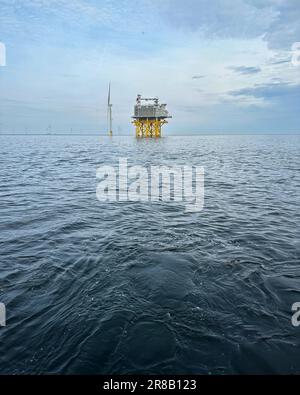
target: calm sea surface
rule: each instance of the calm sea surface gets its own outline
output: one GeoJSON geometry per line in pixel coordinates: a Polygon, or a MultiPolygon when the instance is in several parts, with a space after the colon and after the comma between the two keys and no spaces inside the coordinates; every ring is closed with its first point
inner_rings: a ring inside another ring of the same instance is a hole
{"type": "Polygon", "coordinates": [[[160,140],[136,141],[133,137],[9,136],[0,136],[0,301],[7,305],[7,326],[0,328],[0,373],[174,373],[222,374],[227,373],[300,373],[300,329],[291,325],[291,305],[300,300],[300,136],[247,136],[167,137],[160,140]],[[117,165],[119,157],[127,157],[130,165],[197,165],[205,168],[205,207],[201,213],[185,213],[182,202],[136,203],[100,203],[96,198],[96,168],[103,164],[117,165]]]}

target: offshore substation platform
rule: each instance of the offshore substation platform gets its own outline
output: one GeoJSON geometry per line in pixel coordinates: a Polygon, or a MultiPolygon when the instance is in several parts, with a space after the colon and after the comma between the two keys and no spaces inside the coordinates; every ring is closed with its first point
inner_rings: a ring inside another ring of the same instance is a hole
{"type": "Polygon", "coordinates": [[[167,124],[167,118],[172,118],[169,114],[166,108],[167,104],[159,104],[159,98],[144,98],[143,99],[141,95],[137,95],[136,104],[134,107],[134,114],[132,123],[135,125],[137,138],[160,138],[162,125],[167,124]],[[146,104],[142,104],[142,101],[146,101],[146,104]],[[153,103],[148,104],[149,101],[153,103]]]}

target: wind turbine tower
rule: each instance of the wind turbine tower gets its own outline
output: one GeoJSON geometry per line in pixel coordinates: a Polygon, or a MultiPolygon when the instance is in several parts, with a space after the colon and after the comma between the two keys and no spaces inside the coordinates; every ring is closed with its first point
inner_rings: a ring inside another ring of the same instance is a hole
{"type": "Polygon", "coordinates": [[[107,112],[108,128],[108,132],[109,136],[112,136],[112,105],[110,101],[110,91],[111,89],[110,84],[109,82],[108,99],[107,112]]]}

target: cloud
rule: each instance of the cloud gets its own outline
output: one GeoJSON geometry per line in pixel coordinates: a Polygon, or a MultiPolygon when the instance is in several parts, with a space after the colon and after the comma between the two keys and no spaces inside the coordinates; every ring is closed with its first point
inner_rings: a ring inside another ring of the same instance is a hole
{"type": "Polygon", "coordinates": [[[284,59],[272,60],[268,63],[271,65],[275,65],[290,64],[291,62],[291,58],[287,58],[289,59],[284,59]]]}
{"type": "Polygon", "coordinates": [[[196,75],[192,76],[192,79],[200,79],[204,78],[204,75],[196,75]]]}
{"type": "Polygon", "coordinates": [[[261,72],[261,68],[257,67],[253,67],[239,66],[231,66],[227,68],[235,72],[246,75],[255,74],[261,72]]]}
{"type": "Polygon", "coordinates": [[[263,84],[252,87],[246,88],[241,89],[229,92],[229,95],[234,96],[251,96],[257,98],[269,99],[280,98],[285,98],[289,97],[291,99],[296,99],[300,104],[300,84],[295,85],[281,82],[282,83],[275,83],[263,84]]]}
{"type": "Polygon", "coordinates": [[[144,0],[140,5],[136,2],[129,2],[126,0],[103,0],[98,2],[93,0],[33,0],[21,1],[1,0],[0,26],[4,33],[9,32],[18,35],[26,36],[36,40],[40,37],[41,39],[45,38],[45,33],[51,34],[55,34],[58,28],[62,31],[68,28],[81,34],[86,33],[91,35],[94,29],[96,30],[96,35],[99,30],[107,29],[107,31],[139,33],[152,27],[157,19],[157,14],[150,1],[144,0]],[[148,18],[143,18],[146,13],[148,18]]]}
{"type": "Polygon", "coordinates": [[[262,8],[258,8],[258,4],[253,5],[251,1],[239,0],[234,0],[234,6],[232,0],[187,0],[183,2],[182,0],[166,0],[162,9],[166,17],[173,26],[191,31],[200,31],[205,37],[214,38],[254,38],[264,34],[274,20],[275,20],[279,12],[271,4],[262,8]]]}
{"type": "Polygon", "coordinates": [[[277,17],[273,20],[265,34],[264,38],[268,43],[269,47],[272,49],[284,49],[289,50],[294,42],[299,41],[300,35],[300,0],[286,0],[284,1],[275,1],[275,7],[278,13],[277,17]]]}
{"type": "Polygon", "coordinates": [[[9,31],[16,35],[22,35],[36,40],[55,33],[57,29],[51,29],[52,22],[56,22],[56,27],[68,27],[82,33],[98,35],[100,29],[105,30],[104,37],[110,32],[139,34],[144,37],[146,33],[154,34],[158,31],[163,35],[168,28],[173,29],[177,35],[180,30],[192,32],[196,32],[202,37],[212,39],[230,39],[234,38],[247,39],[263,37],[271,49],[284,49],[289,50],[294,42],[299,41],[300,33],[300,0],[235,0],[233,5],[232,0],[170,0],[161,1],[157,0],[144,0],[140,2],[128,2],[128,0],[103,0],[99,2],[92,0],[29,0],[22,2],[1,0],[0,24],[4,33],[9,31]]]}
{"type": "Polygon", "coordinates": [[[208,0],[165,0],[162,11],[170,24],[178,29],[183,29],[187,31],[196,31],[200,33],[205,37],[212,39],[219,39],[242,38],[249,39],[259,37],[263,37],[270,49],[284,49],[288,50],[294,42],[299,41],[300,33],[300,0],[234,0],[216,0],[212,1],[208,0]]]}

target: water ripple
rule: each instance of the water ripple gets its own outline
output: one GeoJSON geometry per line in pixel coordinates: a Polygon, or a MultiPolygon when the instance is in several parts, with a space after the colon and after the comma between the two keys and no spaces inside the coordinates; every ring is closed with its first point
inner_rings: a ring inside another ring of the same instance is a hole
{"type": "Polygon", "coordinates": [[[298,373],[300,368],[299,352],[300,332],[291,326],[291,305],[300,300],[299,256],[300,252],[299,202],[300,138],[296,136],[232,136],[186,137],[183,145],[180,137],[138,141],[131,138],[66,137],[60,136],[0,137],[0,162],[1,196],[0,217],[0,301],[7,305],[8,325],[1,329],[0,354],[0,373],[202,373],[298,373]],[[183,203],[99,203],[95,197],[96,168],[102,164],[117,165],[118,157],[127,157],[130,165],[199,165],[205,168],[205,208],[203,212],[185,214],[183,203]]]}

